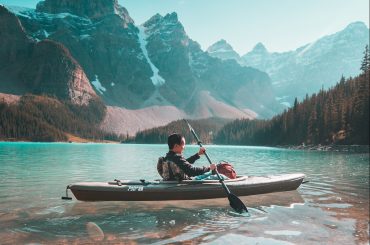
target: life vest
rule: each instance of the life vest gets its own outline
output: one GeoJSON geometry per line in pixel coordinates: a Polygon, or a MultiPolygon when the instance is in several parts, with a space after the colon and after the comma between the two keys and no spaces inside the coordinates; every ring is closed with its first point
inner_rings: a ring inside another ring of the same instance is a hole
{"type": "Polygon", "coordinates": [[[231,164],[225,161],[223,161],[218,164],[217,165],[217,169],[218,173],[222,174],[226,176],[231,179],[235,179],[237,176],[236,172],[231,164]]]}
{"type": "Polygon", "coordinates": [[[157,170],[159,174],[165,181],[174,180],[180,181],[183,180],[187,180],[192,179],[184,173],[174,162],[165,160],[165,157],[161,157],[158,159],[157,166],[157,170]]]}

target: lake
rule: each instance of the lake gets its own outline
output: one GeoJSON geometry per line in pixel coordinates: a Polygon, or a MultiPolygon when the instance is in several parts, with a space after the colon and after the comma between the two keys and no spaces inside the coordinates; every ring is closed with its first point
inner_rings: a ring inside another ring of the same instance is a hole
{"type": "MultiPolygon", "coordinates": [[[[155,169],[157,158],[167,152],[167,145],[102,144],[51,143],[14,143],[0,142],[0,244],[89,244],[93,243],[106,244],[172,244],[181,243],[206,244],[369,244],[369,153],[352,153],[305,151],[263,147],[221,146],[206,146],[212,161],[227,160],[232,163],[239,175],[264,175],[303,172],[309,182],[300,186],[297,191],[284,192],[246,197],[241,198],[249,208],[251,216],[247,217],[234,213],[228,204],[227,198],[210,200],[147,202],[86,202],[61,200],[61,196],[65,195],[65,187],[69,184],[82,181],[111,181],[115,179],[143,179],[152,180],[160,178],[155,169]]],[[[198,151],[197,146],[187,146],[184,155],[189,156],[198,151]]],[[[194,164],[200,166],[209,164],[204,156],[194,164]]]]}

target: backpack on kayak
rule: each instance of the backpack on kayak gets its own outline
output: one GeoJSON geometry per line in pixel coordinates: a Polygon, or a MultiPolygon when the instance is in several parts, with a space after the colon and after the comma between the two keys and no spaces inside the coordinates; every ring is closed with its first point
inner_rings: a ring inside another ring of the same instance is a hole
{"type": "Polygon", "coordinates": [[[218,165],[217,163],[217,170],[219,174],[222,174],[226,176],[230,179],[235,179],[237,176],[236,172],[231,164],[225,161],[221,161],[218,165]]]}
{"type": "Polygon", "coordinates": [[[165,157],[159,157],[157,164],[157,170],[162,179],[166,181],[172,180],[176,180],[178,181],[192,179],[186,175],[175,163],[166,160],[165,157]]]}

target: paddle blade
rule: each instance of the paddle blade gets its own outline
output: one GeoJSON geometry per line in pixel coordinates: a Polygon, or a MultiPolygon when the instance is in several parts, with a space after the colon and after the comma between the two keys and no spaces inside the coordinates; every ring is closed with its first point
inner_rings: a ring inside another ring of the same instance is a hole
{"type": "Polygon", "coordinates": [[[231,193],[227,195],[229,196],[228,197],[230,205],[236,212],[240,213],[240,214],[244,212],[248,213],[248,209],[247,208],[241,200],[235,195],[231,193]]]}

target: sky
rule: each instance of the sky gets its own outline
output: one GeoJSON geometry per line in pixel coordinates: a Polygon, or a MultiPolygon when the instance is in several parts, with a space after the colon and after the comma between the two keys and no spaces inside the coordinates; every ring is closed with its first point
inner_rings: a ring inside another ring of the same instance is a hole
{"type": "MultiPolygon", "coordinates": [[[[369,28],[369,0],[118,0],[120,4],[126,8],[136,24],[141,24],[157,13],[164,15],[168,13],[177,12],[180,21],[183,25],[189,37],[199,43],[204,51],[219,39],[225,39],[241,56],[250,51],[258,42],[262,42],[270,52],[280,52],[294,50],[321,37],[337,32],[343,29],[349,24],[356,21],[363,21],[369,28]]],[[[37,0],[0,0],[0,4],[21,6],[35,8],[37,0]]]]}

